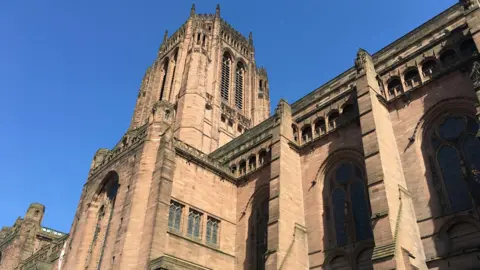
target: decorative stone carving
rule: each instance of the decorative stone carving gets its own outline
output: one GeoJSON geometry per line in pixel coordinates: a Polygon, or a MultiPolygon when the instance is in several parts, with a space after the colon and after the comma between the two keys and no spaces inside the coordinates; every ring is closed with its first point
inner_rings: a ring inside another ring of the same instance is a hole
{"type": "Polygon", "coordinates": [[[357,51],[357,56],[355,60],[355,65],[357,72],[357,73],[361,73],[364,70],[366,62],[367,56],[368,53],[364,50],[360,48],[358,52],[357,51]]]}
{"type": "Polygon", "coordinates": [[[222,102],[221,107],[222,112],[225,116],[225,117],[229,119],[230,120],[234,120],[236,115],[236,111],[228,106],[227,104],[223,103],[222,102]]]}

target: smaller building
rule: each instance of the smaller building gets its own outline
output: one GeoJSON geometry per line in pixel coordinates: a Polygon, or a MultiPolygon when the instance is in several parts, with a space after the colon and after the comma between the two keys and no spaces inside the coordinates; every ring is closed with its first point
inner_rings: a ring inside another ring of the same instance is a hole
{"type": "Polygon", "coordinates": [[[19,217],[11,227],[3,227],[0,232],[0,270],[11,270],[15,269],[30,270],[49,270],[58,269],[61,265],[64,243],[69,235],[53,229],[42,227],[41,224],[45,211],[45,206],[37,203],[32,203],[23,218],[19,217]]]}

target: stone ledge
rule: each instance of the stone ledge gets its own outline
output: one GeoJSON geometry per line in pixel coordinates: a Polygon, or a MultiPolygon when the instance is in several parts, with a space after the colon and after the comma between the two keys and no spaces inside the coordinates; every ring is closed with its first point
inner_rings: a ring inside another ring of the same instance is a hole
{"type": "Polygon", "coordinates": [[[149,269],[154,270],[208,270],[212,270],[212,268],[208,268],[194,263],[189,262],[173,256],[169,255],[165,254],[167,255],[162,256],[151,261],[150,264],[149,269]]]}
{"type": "Polygon", "coordinates": [[[199,241],[185,236],[179,233],[172,231],[167,231],[168,234],[182,239],[209,249],[222,254],[230,257],[235,258],[235,256],[231,254],[225,252],[211,245],[204,244],[204,243],[199,241]]]}

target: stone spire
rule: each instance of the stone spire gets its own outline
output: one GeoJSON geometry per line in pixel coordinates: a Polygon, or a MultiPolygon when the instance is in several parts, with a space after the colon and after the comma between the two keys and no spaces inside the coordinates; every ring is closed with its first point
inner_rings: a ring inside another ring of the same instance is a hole
{"type": "Polygon", "coordinates": [[[251,31],[250,30],[249,37],[249,44],[252,48],[253,46],[253,35],[251,31]]]}
{"type": "Polygon", "coordinates": [[[215,17],[219,18],[220,16],[220,6],[221,5],[217,4],[216,9],[215,17]]]}
{"type": "Polygon", "coordinates": [[[193,3],[191,8],[190,15],[190,16],[194,16],[195,14],[195,3],[193,3]]]}

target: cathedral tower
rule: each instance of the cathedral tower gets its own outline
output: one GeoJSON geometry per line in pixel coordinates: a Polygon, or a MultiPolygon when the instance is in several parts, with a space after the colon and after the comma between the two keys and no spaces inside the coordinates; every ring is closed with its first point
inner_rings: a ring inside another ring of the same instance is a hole
{"type": "Polygon", "coordinates": [[[163,100],[174,104],[176,115],[174,134],[177,138],[206,153],[210,153],[268,117],[270,108],[267,71],[263,68],[256,67],[252,33],[247,38],[234,29],[220,17],[220,7],[217,6],[215,14],[196,14],[193,4],[188,20],[171,36],[166,32],[157,57],[153,65],[147,69],[139,94],[131,125],[133,129],[142,125],[147,121],[149,110],[156,101],[163,100]]]}

